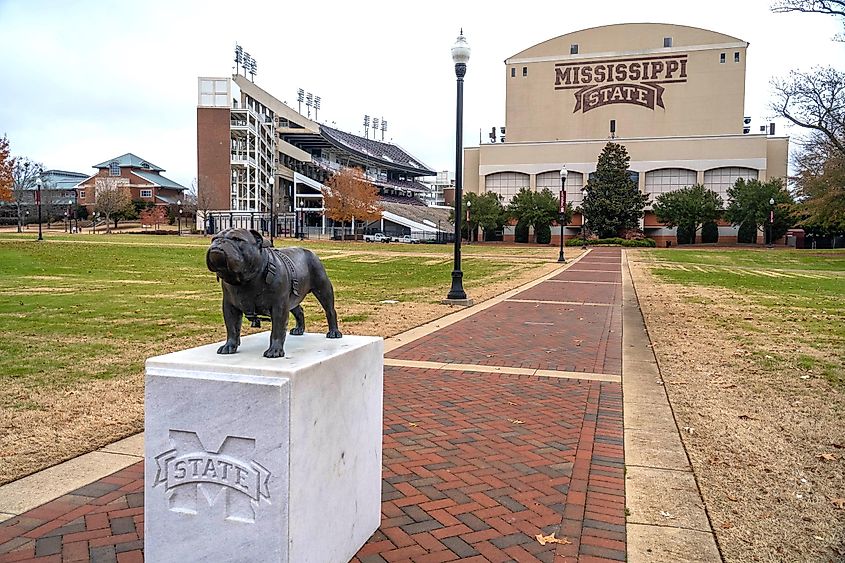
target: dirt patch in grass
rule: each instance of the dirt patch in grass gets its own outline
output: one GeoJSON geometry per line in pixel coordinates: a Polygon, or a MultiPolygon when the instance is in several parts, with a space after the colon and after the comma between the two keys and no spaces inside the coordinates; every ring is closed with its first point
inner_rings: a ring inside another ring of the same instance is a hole
{"type": "MultiPolygon", "coordinates": [[[[143,430],[143,371],[129,370],[133,372],[109,379],[76,381],[65,386],[33,385],[31,381],[8,381],[0,397],[0,485],[108,444],[116,440],[143,430]]],[[[370,305],[363,303],[338,301],[338,316],[349,320],[340,325],[345,334],[392,336],[452,312],[457,308],[438,303],[449,288],[445,285],[441,288],[422,287],[414,296],[414,301],[370,305]]],[[[140,365],[146,357],[224,339],[225,333],[221,322],[213,333],[206,331],[198,336],[160,339],[152,351],[133,342],[119,340],[119,365],[140,365]]],[[[478,303],[533,280],[556,269],[558,263],[538,263],[528,270],[524,264],[496,280],[465,280],[466,291],[478,303]]],[[[304,304],[308,332],[325,332],[327,327],[324,315],[313,297],[308,297],[304,304]]],[[[91,356],[85,364],[93,373],[106,368],[115,362],[115,358],[91,356]]],[[[51,346],[50,342],[36,335],[27,335],[27,344],[33,346],[51,346]]],[[[182,331],[193,326],[190,322],[160,319],[158,325],[178,324],[182,331]]],[[[65,342],[66,338],[52,344],[84,347],[90,344],[85,337],[74,343],[65,342]]],[[[204,293],[182,290],[179,299],[201,299],[204,293]]],[[[105,321],[116,325],[131,324],[137,320],[109,318],[105,321]]],[[[116,283],[149,283],[136,280],[112,280],[116,283]]],[[[245,326],[245,334],[269,329],[250,329],[245,326]]]]}
{"type": "Polygon", "coordinates": [[[647,253],[627,252],[633,279],[678,425],[693,430],[681,433],[726,562],[820,561],[845,561],[845,509],[837,506],[845,496],[845,394],[835,384],[839,351],[826,345],[823,338],[814,338],[798,325],[808,313],[789,307],[760,303],[761,297],[720,288],[666,283],[651,272],[651,258],[647,253]]]}

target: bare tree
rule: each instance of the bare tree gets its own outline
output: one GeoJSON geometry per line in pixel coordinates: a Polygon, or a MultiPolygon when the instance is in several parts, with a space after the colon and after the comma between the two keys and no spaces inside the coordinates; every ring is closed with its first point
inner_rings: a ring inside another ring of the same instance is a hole
{"type": "Polygon", "coordinates": [[[36,185],[36,181],[41,175],[43,171],[43,166],[25,157],[16,158],[12,172],[13,180],[11,197],[12,203],[15,207],[17,218],[17,231],[22,232],[24,209],[25,205],[34,203],[34,196],[32,195],[36,185]]]}
{"type": "Polygon", "coordinates": [[[800,127],[818,132],[824,135],[840,154],[845,155],[845,73],[830,67],[815,69],[808,73],[792,71],[786,80],[775,80],[771,83],[776,93],[771,107],[778,114],[800,127]]]}
{"type": "Polygon", "coordinates": [[[203,223],[202,227],[203,235],[206,236],[208,229],[208,214],[212,207],[212,195],[210,191],[200,186],[197,179],[195,178],[191,186],[191,190],[195,192],[195,212],[201,212],[203,223]]]}
{"type": "Polygon", "coordinates": [[[111,216],[125,210],[132,205],[131,194],[127,186],[114,182],[112,178],[101,179],[97,178],[96,182],[95,205],[95,210],[104,216],[107,230],[107,234],[111,232],[110,220],[111,216]]]}
{"type": "MultiPolygon", "coordinates": [[[[845,0],[778,0],[772,4],[771,10],[776,13],[787,13],[791,12],[810,13],[815,13],[836,16],[845,18],[845,0]]],[[[845,41],[845,34],[840,33],[834,39],[838,41],[845,41]]]]}

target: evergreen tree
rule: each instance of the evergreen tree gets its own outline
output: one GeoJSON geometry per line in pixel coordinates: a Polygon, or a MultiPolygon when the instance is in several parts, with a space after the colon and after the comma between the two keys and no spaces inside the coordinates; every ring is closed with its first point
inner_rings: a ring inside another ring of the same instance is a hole
{"type": "Polygon", "coordinates": [[[640,219],[644,216],[644,210],[649,202],[648,196],[640,192],[635,182],[631,179],[628,169],[630,159],[624,146],[610,141],[604,148],[598,159],[596,172],[588,182],[584,199],[581,208],[591,231],[601,238],[608,238],[618,236],[624,231],[638,228],[640,219]]]}
{"type": "MultiPolygon", "coordinates": [[[[547,187],[537,193],[527,188],[522,188],[512,199],[508,207],[508,214],[520,224],[530,225],[534,227],[535,241],[537,243],[537,235],[544,227],[548,227],[552,222],[559,219],[559,203],[558,196],[554,195],[547,187]]],[[[571,205],[567,203],[566,218],[567,223],[571,220],[572,210],[571,205]]]]}
{"type": "Polygon", "coordinates": [[[773,241],[782,237],[795,221],[794,213],[794,200],[792,196],[785,188],[782,180],[778,177],[763,183],[756,179],[746,180],[740,177],[732,188],[728,189],[729,203],[725,210],[725,218],[734,225],[754,224],[763,228],[765,241],[769,243],[769,231],[771,226],[771,237],[773,241]],[[773,213],[774,222],[770,225],[770,212],[773,213]],[[769,203],[773,199],[774,205],[769,203]]]}
{"type": "MultiPolygon", "coordinates": [[[[678,226],[683,227],[685,232],[690,232],[692,238],[691,243],[695,243],[695,235],[702,224],[714,221],[720,217],[723,204],[722,198],[715,192],[706,188],[702,185],[698,184],[658,195],[653,206],[654,211],[659,221],[663,222],[670,228],[678,226]]],[[[683,244],[679,239],[679,244],[683,244]]]]}
{"type": "MultiPolygon", "coordinates": [[[[507,222],[507,216],[501,202],[499,194],[492,192],[486,192],[480,195],[470,192],[464,194],[462,205],[465,213],[462,230],[465,237],[474,232],[477,237],[477,230],[480,226],[486,236],[500,228],[507,222]]],[[[450,220],[454,223],[454,209],[450,214],[450,220]]]]}

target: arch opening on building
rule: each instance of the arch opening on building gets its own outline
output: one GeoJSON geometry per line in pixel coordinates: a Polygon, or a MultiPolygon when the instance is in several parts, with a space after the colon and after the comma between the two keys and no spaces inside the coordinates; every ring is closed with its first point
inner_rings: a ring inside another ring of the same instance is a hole
{"type": "MultiPolygon", "coordinates": [[[[505,59],[506,118],[502,140],[464,149],[464,189],[471,192],[496,191],[506,203],[522,187],[560,192],[560,167],[567,166],[566,196],[576,209],[581,202],[583,187],[595,170],[598,157],[608,140],[624,145],[630,157],[630,171],[641,191],[650,195],[652,203],[657,195],[698,183],[716,191],[727,205],[727,190],[738,178],[766,180],[787,175],[788,137],[775,135],[774,127],[767,126],[763,132],[753,133],[745,109],[746,41],[710,30],[673,24],[631,23],[597,27],[569,33],[534,45],[505,59]]],[[[641,226],[646,234],[659,242],[675,241],[675,230],[661,225],[649,206],[641,226]]],[[[736,229],[729,225],[720,225],[720,242],[736,242],[736,229]]],[[[577,212],[566,232],[568,237],[580,234],[582,219],[577,212]]]]}

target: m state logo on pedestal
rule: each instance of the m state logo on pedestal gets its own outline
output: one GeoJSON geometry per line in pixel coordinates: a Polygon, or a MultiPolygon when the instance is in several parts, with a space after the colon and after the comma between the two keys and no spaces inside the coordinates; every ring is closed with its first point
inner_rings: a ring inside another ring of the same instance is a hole
{"type": "Polygon", "coordinates": [[[220,501],[227,520],[232,520],[250,523],[255,522],[255,512],[261,501],[270,502],[269,483],[272,473],[252,458],[255,448],[255,439],[240,437],[228,436],[217,450],[208,450],[194,431],[169,430],[169,440],[172,448],[155,457],[156,473],[153,488],[162,485],[168,497],[170,511],[196,515],[202,506],[213,507],[220,501]]]}

